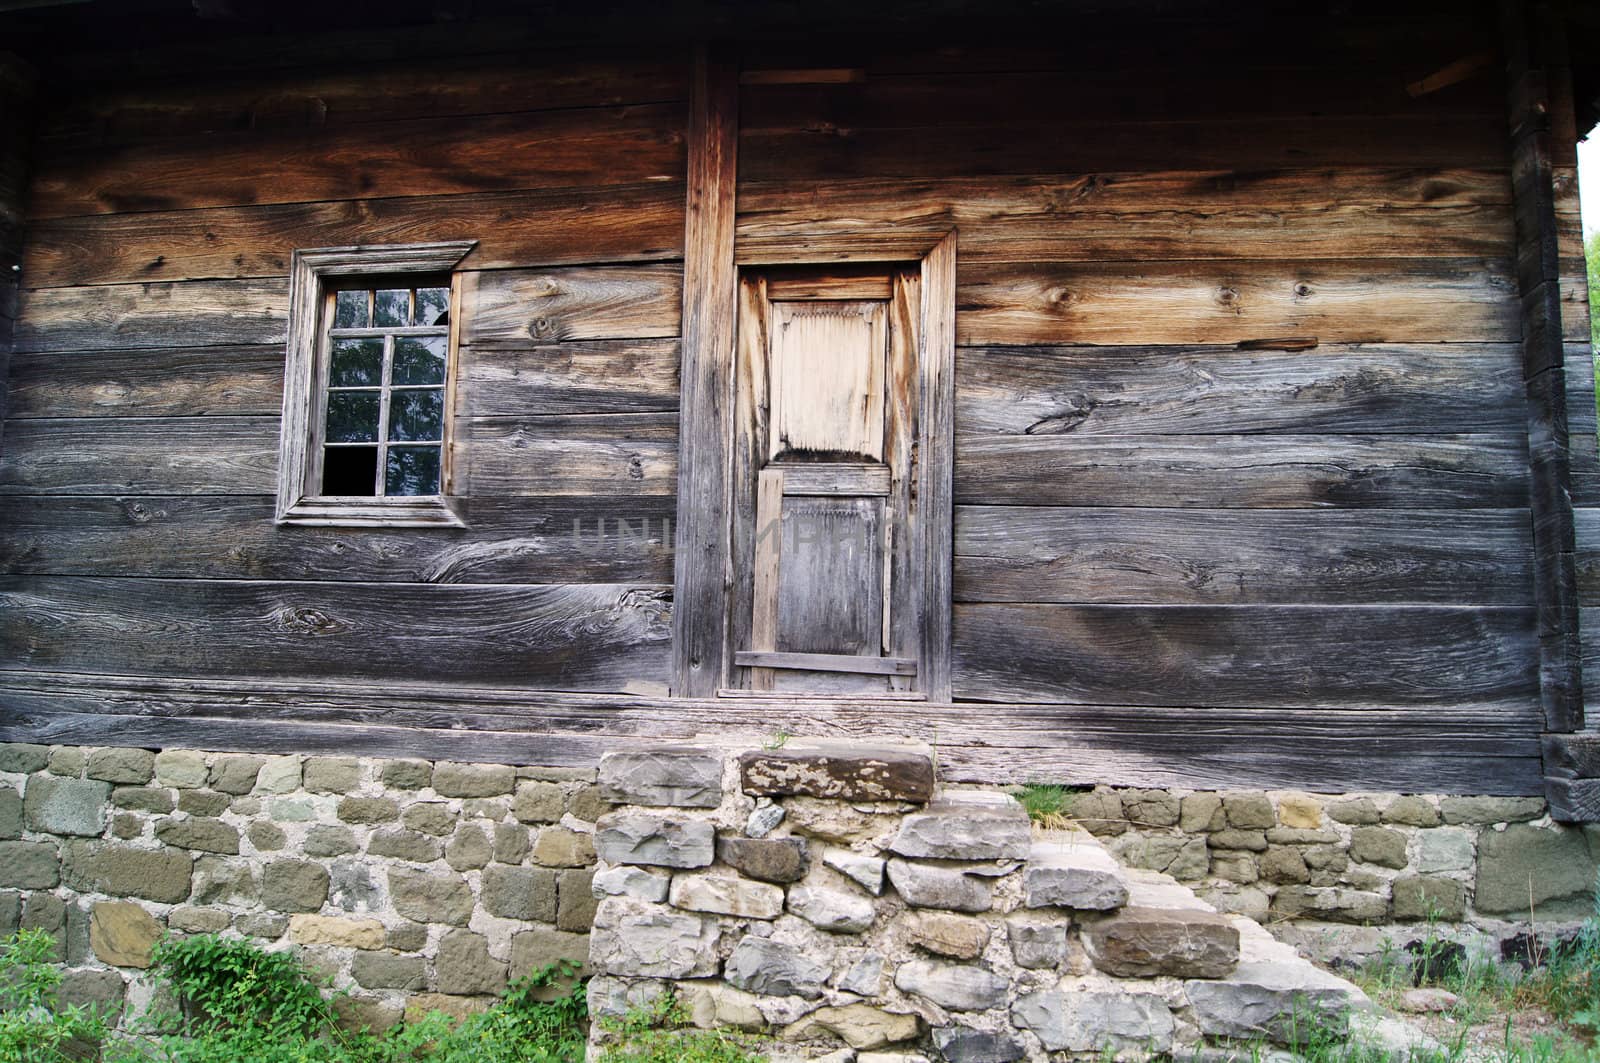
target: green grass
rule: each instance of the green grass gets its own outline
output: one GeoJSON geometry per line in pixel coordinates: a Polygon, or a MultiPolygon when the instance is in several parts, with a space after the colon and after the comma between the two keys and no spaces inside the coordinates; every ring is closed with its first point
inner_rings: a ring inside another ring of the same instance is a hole
{"type": "Polygon", "coordinates": [[[1033,822],[1047,829],[1057,829],[1068,825],[1070,808],[1073,792],[1059,784],[1029,783],[1015,795],[1033,822]]]}

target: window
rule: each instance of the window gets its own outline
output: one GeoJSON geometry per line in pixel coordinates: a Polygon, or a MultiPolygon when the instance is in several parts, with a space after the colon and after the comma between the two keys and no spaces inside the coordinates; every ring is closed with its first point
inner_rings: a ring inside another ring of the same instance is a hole
{"type": "Polygon", "coordinates": [[[451,271],[472,247],[472,242],[299,250],[293,257],[277,516],[279,523],[409,526],[461,525],[450,501],[450,409],[460,297],[451,271]]]}

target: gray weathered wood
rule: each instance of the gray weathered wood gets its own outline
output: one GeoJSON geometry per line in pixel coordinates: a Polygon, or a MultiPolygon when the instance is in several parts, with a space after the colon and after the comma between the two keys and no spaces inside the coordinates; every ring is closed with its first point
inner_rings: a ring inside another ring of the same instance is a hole
{"type": "Polygon", "coordinates": [[[282,345],[237,346],[37,353],[13,356],[10,415],[20,417],[142,417],[217,414],[235,415],[277,415],[281,410],[284,352],[282,345]]]}
{"type": "Polygon", "coordinates": [[[1132,702],[1173,705],[1338,707],[1372,703],[1419,705],[1472,700],[1520,700],[1533,707],[1538,696],[1535,620],[1532,608],[1369,606],[1169,606],[958,604],[953,611],[954,692],[958,699],[1083,703],[1132,702]]]}
{"type": "Polygon", "coordinates": [[[921,261],[919,359],[922,369],[918,400],[921,455],[918,465],[918,534],[923,566],[916,611],[920,619],[923,670],[920,685],[933,700],[944,701],[952,696],[952,646],[951,619],[953,552],[951,515],[956,496],[953,468],[958,458],[954,440],[956,376],[955,347],[959,321],[958,301],[957,233],[947,233],[921,261]]]}
{"type": "Polygon", "coordinates": [[[629,339],[679,336],[683,275],[677,265],[649,264],[626,266],[572,267],[548,270],[506,270],[464,273],[464,324],[462,343],[483,348],[523,348],[572,340],[629,339]]]}
{"type": "Polygon", "coordinates": [[[1123,509],[960,506],[955,511],[955,598],[963,602],[1013,602],[1207,604],[1330,604],[1423,603],[1497,605],[1527,605],[1532,574],[1532,542],[1526,510],[1273,510],[1123,509]]]}
{"type": "Polygon", "coordinates": [[[284,276],[244,280],[115,284],[90,287],[23,290],[16,339],[18,351],[70,351],[135,348],[265,344],[283,345],[287,336],[288,281],[284,276]]]}
{"type": "Polygon", "coordinates": [[[461,415],[480,418],[513,418],[533,415],[666,412],[678,409],[680,343],[675,338],[578,341],[511,349],[463,347],[457,388],[461,415]]]}
{"type": "Polygon", "coordinates": [[[734,653],[735,665],[742,667],[908,676],[917,675],[917,660],[908,658],[806,652],[738,651],[734,653]]]}

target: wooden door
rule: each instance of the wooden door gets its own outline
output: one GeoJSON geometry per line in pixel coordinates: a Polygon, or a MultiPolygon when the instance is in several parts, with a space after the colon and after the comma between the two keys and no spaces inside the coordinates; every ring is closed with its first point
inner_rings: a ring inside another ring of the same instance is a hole
{"type": "Polygon", "coordinates": [[[921,640],[913,478],[918,450],[918,271],[881,269],[829,274],[773,270],[742,277],[737,376],[735,472],[734,685],[743,690],[849,695],[907,696],[917,691],[921,640]]]}

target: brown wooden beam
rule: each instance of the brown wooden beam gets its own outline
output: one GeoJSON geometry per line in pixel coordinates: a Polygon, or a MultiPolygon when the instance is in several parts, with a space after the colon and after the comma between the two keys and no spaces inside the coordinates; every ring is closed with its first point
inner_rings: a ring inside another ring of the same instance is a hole
{"type": "Polygon", "coordinates": [[[731,582],[728,447],[731,429],[733,356],[737,297],[734,243],[738,124],[738,75],[736,63],[712,49],[700,48],[695,55],[690,104],[683,305],[683,329],[673,635],[672,693],[677,696],[706,697],[723,685],[727,655],[727,592],[731,582]]]}

